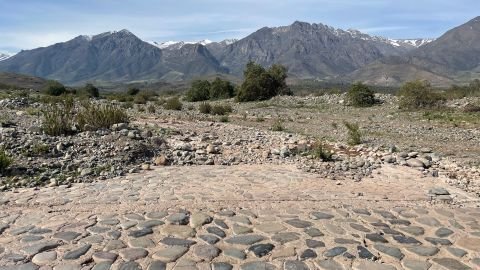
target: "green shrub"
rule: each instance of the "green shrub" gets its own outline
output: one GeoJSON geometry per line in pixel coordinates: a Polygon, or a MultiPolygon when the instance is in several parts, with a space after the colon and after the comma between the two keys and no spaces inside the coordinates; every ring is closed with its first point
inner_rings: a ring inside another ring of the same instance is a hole
{"type": "Polygon", "coordinates": [[[152,114],[154,114],[156,111],[156,109],[154,105],[152,104],[151,104],[147,107],[147,111],[152,114]]]}
{"type": "Polygon", "coordinates": [[[92,84],[86,84],[86,85],[83,90],[89,97],[98,98],[100,96],[99,91],[99,89],[92,84]]]}
{"type": "Polygon", "coordinates": [[[106,129],[110,128],[113,124],[122,123],[126,123],[130,120],[128,116],[123,109],[112,104],[97,104],[88,102],[84,102],[79,110],[76,117],[76,121],[82,131],[91,130],[96,130],[104,128],[106,129]]]}
{"type": "Polygon", "coordinates": [[[205,80],[197,80],[192,83],[191,88],[187,91],[186,96],[186,100],[192,102],[202,101],[209,100],[210,98],[210,89],[211,85],[209,81],[205,80]]]}
{"type": "Polygon", "coordinates": [[[0,173],[4,173],[7,168],[13,163],[13,159],[9,157],[3,148],[1,148],[0,151],[0,173]]]}
{"type": "Polygon", "coordinates": [[[167,110],[178,110],[178,111],[182,110],[183,105],[181,101],[180,101],[178,97],[173,97],[165,101],[164,108],[167,110]]]}
{"type": "Polygon", "coordinates": [[[283,125],[283,121],[282,121],[278,119],[279,120],[276,120],[273,124],[271,128],[272,131],[284,131],[285,129],[283,125]]]}
{"type": "Polygon", "coordinates": [[[399,107],[402,109],[408,109],[412,110],[421,109],[429,109],[437,107],[441,107],[445,101],[445,97],[440,94],[433,91],[429,82],[425,81],[416,80],[404,84],[399,91],[400,101],[399,107]]]}
{"type": "Polygon", "coordinates": [[[212,110],[212,106],[208,103],[207,102],[203,102],[203,103],[199,105],[199,112],[202,113],[206,114],[210,114],[212,110]]]}
{"type": "Polygon", "coordinates": [[[46,154],[50,151],[50,147],[49,146],[45,144],[41,144],[37,143],[32,146],[30,150],[28,150],[25,152],[25,156],[30,157],[42,156],[46,154]]]}
{"type": "Polygon", "coordinates": [[[233,110],[231,106],[229,105],[214,105],[211,109],[211,114],[216,115],[225,115],[232,112],[233,110]]]}
{"type": "Polygon", "coordinates": [[[462,86],[454,85],[445,91],[444,96],[449,99],[460,99],[466,97],[476,97],[480,96],[480,79],[476,79],[472,81],[467,85],[462,86]]]}
{"type": "Polygon", "coordinates": [[[133,87],[131,88],[129,88],[126,93],[127,93],[127,95],[133,96],[137,95],[140,91],[140,89],[133,87]]]}
{"type": "Polygon", "coordinates": [[[65,86],[58,82],[53,80],[49,80],[47,83],[46,87],[44,89],[44,93],[51,96],[59,96],[67,92],[67,90],[65,87],[65,86]]]}
{"type": "Polygon", "coordinates": [[[71,98],[67,98],[62,101],[58,103],[53,103],[49,105],[46,109],[42,110],[43,119],[42,126],[43,131],[47,134],[53,136],[58,136],[72,134],[74,130],[72,130],[74,123],[74,100],[71,98]]]}
{"type": "Polygon", "coordinates": [[[224,123],[229,122],[229,120],[228,116],[224,115],[220,117],[219,121],[224,123]]]}
{"type": "Polygon", "coordinates": [[[237,100],[240,102],[256,101],[269,99],[283,92],[287,92],[288,87],[286,85],[287,72],[286,68],[280,65],[273,65],[269,70],[265,70],[262,66],[249,61],[244,72],[244,80],[237,94],[237,100]]]}
{"type": "Polygon", "coordinates": [[[229,81],[223,80],[217,77],[210,85],[209,98],[212,100],[222,99],[226,99],[234,97],[235,93],[235,88],[229,81]]]}
{"type": "Polygon", "coordinates": [[[348,133],[347,135],[348,139],[347,141],[349,145],[357,145],[362,143],[362,141],[360,129],[358,124],[354,123],[350,123],[346,121],[345,120],[344,124],[347,129],[348,133]]]}
{"type": "Polygon", "coordinates": [[[146,96],[144,95],[136,95],[133,101],[136,104],[146,104],[148,100],[146,96]]]}
{"type": "Polygon", "coordinates": [[[367,86],[361,83],[356,83],[351,86],[351,87],[347,93],[347,100],[348,104],[357,107],[366,107],[373,106],[375,102],[375,94],[373,90],[372,90],[367,86]]]}
{"type": "Polygon", "coordinates": [[[333,160],[333,153],[327,149],[326,149],[324,145],[321,141],[318,141],[314,143],[312,148],[311,153],[314,158],[321,159],[326,162],[334,161],[333,160]]]}

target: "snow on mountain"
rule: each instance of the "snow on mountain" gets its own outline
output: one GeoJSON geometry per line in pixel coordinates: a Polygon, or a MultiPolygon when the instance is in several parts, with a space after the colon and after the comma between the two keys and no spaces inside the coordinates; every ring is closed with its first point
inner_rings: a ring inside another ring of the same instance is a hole
{"type": "MultiPolygon", "coordinates": [[[[169,41],[163,42],[149,41],[147,42],[161,49],[174,50],[182,48],[184,45],[191,44],[199,44],[205,46],[214,42],[208,39],[203,39],[205,40],[195,41],[169,41]]],[[[229,40],[229,42],[231,41],[233,42],[237,40],[229,40]]],[[[226,44],[228,45],[231,44],[231,43],[226,44]]]]}
{"type": "Polygon", "coordinates": [[[6,60],[7,59],[11,57],[13,55],[6,54],[4,53],[0,53],[0,61],[6,60]]]}
{"type": "Polygon", "coordinates": [[[424,45],[429,43],[435,40],[436,39],[389,39],[390,43],[395,46],[402,46],[409,45],[417,48],[424,45]]]}

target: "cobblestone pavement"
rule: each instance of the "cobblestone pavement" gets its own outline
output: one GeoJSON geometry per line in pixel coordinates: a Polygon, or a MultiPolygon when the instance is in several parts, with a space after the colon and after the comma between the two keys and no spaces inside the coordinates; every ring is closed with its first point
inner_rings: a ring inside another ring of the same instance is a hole
{"type": "Polygon", "coordinates": [[[293,166],[257,165],[253,166],[236,166],[158,167],[153,170],[101,182],[37,189],[21,189],[0,194],[0,269],[95,269],[152,269],[289,269],[359,269],[364,270],[387,269],[480,269],[480,211],[478,201],[460,190],[447,186],[441,178],[421,177],[420,172],[404,167],[383,166],[375,175],[360,182],[325,180],[298,170],[293,166]],[[453,200],[447,203],[432,199],[428,192],[433,188],[447,188],[453,200]]]}

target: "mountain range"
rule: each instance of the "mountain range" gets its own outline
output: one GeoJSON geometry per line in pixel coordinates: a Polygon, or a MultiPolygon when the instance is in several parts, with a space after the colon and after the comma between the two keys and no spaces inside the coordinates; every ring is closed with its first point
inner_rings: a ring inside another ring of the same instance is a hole
{"type": "Polygon", "coordinates": [[[369,35],[356,30],[346,30],[338,29],[322,24],[313,24],[296,21],[292,25],[279,27],[264,27],[240,40],[227,40],[220,42],[205,40],[198,42],[145,42],[127,30],[108,32],[92,36],[79,36],[69,41],[31,50],[26,50],[0,62],[0,71],[20,73],[57,80],[72,85],[93,82],[97,83],[108,82],[182,81],[204,76],[219,74],[226,74],[240,78],[247,61],[254,61],[266,66],[276,63],[287,65],[291,78],[341,82],[362,81],[370,84],[383,85],[398,85],[405,81],[418,78],[431,80],[433,84],[444,85],[480,77],[480,16],[462,25],[450,30],[438,39],[391,39],[369,35]]]}

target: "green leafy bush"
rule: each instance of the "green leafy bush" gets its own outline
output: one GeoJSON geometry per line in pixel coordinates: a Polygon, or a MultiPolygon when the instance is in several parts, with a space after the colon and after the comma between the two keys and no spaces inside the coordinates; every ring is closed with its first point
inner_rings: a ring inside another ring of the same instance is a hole
{"type": "Polygon", "coordinates": [[[86,84],[86,85],[83,90],[89,97],[98,98],[100,96],[99,91],[99,89],[92,84],[86,84]]]}
{"type": "Polygon", "coordinates": [[[180,101],[178,97],[174,97],[167,99],[164,105],[164,108],[167,110],[178,110],[178,111],[182,110],[183,105],[181,101],[180,101]]]}
{"type": "Polygon", "coordinates": [[[360,107],[366,107],[373,106],[375,102],[375,94],[373,90],[372,90],[367,86],[361,83],[356,83],[351,86],[351,87],[347,93],[347,100],[348,104],[353,106],[360,107]]]}
{"type": "Polygon", "coordinates": [[[192,83],[191,87],[186,94],[186,100],[192,102],[202,101],[209,100],[210,98],[210,89],[211,85],[209,81],[205,80],[197,80],[192,83]]]}
{"type": "Polygon", "coordinates": [[[3,148],[1,148],[0,151],[0,173],[4,173],[7,168],[13,163],[13,159],[9,157],[3,148]]]}
{"type": "Polygon", "coordinates": [[[345,120],[344,124],[347,129],[348,133],[347,134],[348,139],[347,141],[349,145],[357,145],[362,143],[362,137],[359,126],[357,123],[350,123],[346,121],[345,120]]]}
{"type": "Polygon", "coordinates": [[[210,97],[209,97],[211,100],[226,99],[234,97],[235,93],[235,87],[229,81],[223,80],[219,78],[216,78],[211,84],[209,93],[210,97]]]}
{"type": "Polygon", "coordinates": [[[67,92],[67,90],[65,87],[65,86],[58,82],[53,80],[49,80],[47,83],[47,84],[44,89],[44,93],[48,95],[55,96],[59,96],[67,92]]]}
{"type": "Polygon", "coordinates": [[[433,91],[429,82],[425,81],[416,80],[404,84],[399,91],[400,101],[399,107],[402,109],[416,110],[419,109],[429,109],[437,107],[441,107],[445,101],[445,97],[438,93],[433,91]]]}
{"type": "Polygon", "coordinates": [[[289,92],[288,88],[286,85],[287,72],[286,68],[280,65],[274,65],[268,70],[253,62],[249,62],[244,72],[244,80],[238,92],[237,99],[240,102],[256,101],[261,100],[266,100],[285,92],[289,92]]]}

